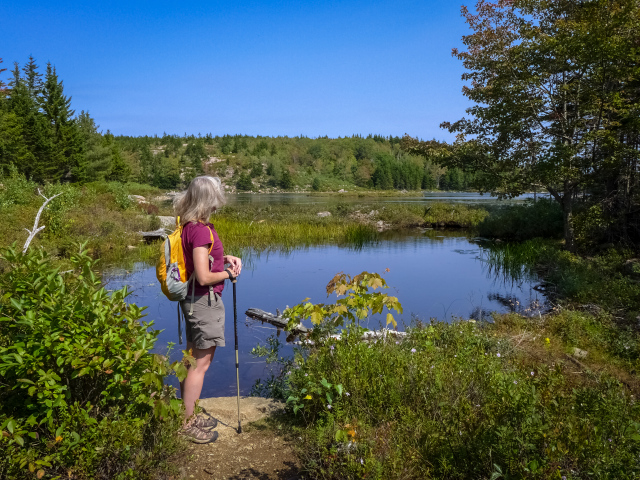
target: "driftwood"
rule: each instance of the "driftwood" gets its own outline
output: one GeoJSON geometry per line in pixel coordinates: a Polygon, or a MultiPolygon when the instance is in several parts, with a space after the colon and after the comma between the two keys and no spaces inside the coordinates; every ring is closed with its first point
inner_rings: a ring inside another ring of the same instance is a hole
{"type": "Polygon", "coordinates": [[[162,239],[162,240],[166,239],[167,235],[167,231],[164,227],[154,231],[146,232],[141,232],[143,231],[137,232],[142,236],[145,241],[149,242],[162,239]]]}
{"type": "MultiPolygon", "coordinates": [[[[286,329],[287,325],[287,321],[280,316],[259,309],[251,308],[245,312],[246,316],[254,320],[268,323],[278,328],[277,330],[286,329]]],[[[367,341],[381,339],[391,336],[400,339],[406,336],[406,332],[401,332],[384,328],[380,330],[365,331],[360,340],[367,341]]],[[[289,334],[286,341],[291,342],[297,337],[304,338],[299,342],[294,343],[313,345],[314,342],[305,338],[313,330],[298,324],[289,334]]],[[[340,340],[342,335],[336,334],[326,337],[333,339],[340,340]]]]}
{"type": "MultiPolygon", "coordinates": [[[[286,329],[287,325],[287,321],[283,319],[280,315],[275,315],[260,309],[250,308],[245,313],[247,317],[254,320],[268,323],[278,328],[278,331],[286,329]]],[[[286,341],[293,341],[296,336],[306,336],[311,330],[301,325],[297,325],[289,334],[286,341]]]]}
{"type": "Polygon", "coordinates": [[[49,202],[63,193],[61,192],[53,196],[48,198],[41,193],[40,189],[38,189],[39,195],[43,197],[45,201],[37,213],[32,231],[26,228],[24,229],[29,232],[29,236],[26,241],[24,245],[22,253],[25,254],[29,246],[36,234],[43,230],[46,227],[43,225],[39,227],[38,224],[42,213],[49,202]]]}

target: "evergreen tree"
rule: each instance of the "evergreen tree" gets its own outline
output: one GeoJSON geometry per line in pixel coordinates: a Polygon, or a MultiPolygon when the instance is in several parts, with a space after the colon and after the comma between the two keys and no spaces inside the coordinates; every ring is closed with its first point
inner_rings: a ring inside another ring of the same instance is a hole
{"type": "Polygon", "coordinates": [[[285,168],[282,174],[282,176],[280,180],[280,187],[285,190],[289,190],[293,188],[294,185],[293,180],[291,174],[288,169],[285,168]]]}
{"type": "Polygon", "coordinates": [[[107,179],[111,181],[117,181],[123,183],[127,182],[130,174],[130,170],[127,164],[126,164],[118,147],[114,145],[112,149],[112,157],[111,168],[109,173],[107,179]]]}
{"type": "Polygon", "coordinates": [[[46,172],[51,150],[51,143],[50,134],[46,119],[39,110],[38,98],[32,95],[25,80],[21,77],[19,67],[16,63],[12,72],[12,77],[9,85],[7,107],[8,112],[13,114],[5,118],[6,123],[5,128],[10,128],[13,132],[7,140],[7,146],[4,152],[3,163],[14,165],[21,174],[40,182],[44,181],[47,177],[46,172]]]}
{"type": "Polygon", "coordinates": [[[83,151],[84,147],[78,125],[72,118],[75,112],[70,108],[71,98],[64,95],[63,82],[59,81],[55,68],[48,62],[41,103],[43,111],[51,129],[52,144],[51,153],[51,162],[46,170],[48,179],[59,180],[63,179],[81,181],[86,179],[87,166],[83,151]]]}
{"type": "Polygon", "coordinates": [[[253,184],[251,178],[251,177],[248,173],[244,172],[239,177],[236,183],[236,186],[237,190],[242,191],[251,191],[253,188],[253,184]]]}
{"type": "Polygon", "coordinates": [[[36,99],[40,94],[42,90],[43,85],[42,78],[42,74],[38,72],[38,67],[35,62],[34,56],[29,56],[29,60],[27,64],[23,67],[24,79],[27,88],[32,98],[36,99]]]}
{"type": "MultiPolygon", "coordinates": [[[[85,145],[85,160],[87,164],[87,171],[86,176],[88,181],[104,180],[110,171],[112,159],[112,148],[104,142],[102,136],[98,131],[98,127],[93,119],[88,112],[82,111],[77,118],[78,129],[85,145]]],[[[150,178],[144,183],[150,183],[150,178]]]]}

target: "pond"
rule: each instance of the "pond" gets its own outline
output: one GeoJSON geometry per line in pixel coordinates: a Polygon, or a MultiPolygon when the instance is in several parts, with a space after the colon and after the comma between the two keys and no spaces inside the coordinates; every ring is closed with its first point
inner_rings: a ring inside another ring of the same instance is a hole
{"type": "MultiPolygon", "coordinates": [[[[401,329],[410,324],[413,319],[450,321],[456,317],[481,319],[490,317],[490,311],[517,311],[526,315],[537,315],[546,307],[543,295],[534,289],[538,279],[527,277],[516,280],[495,275],[483,259],[487,252],[481,244],[457,232],[427,231],[402,233],[385,232],[377,243],[358,249],[328,245],[297,249],[286,252],[255,252],[245,259],[245,266],[237,284],[238,329],[242,394],[249,394],[252,386],[258,378],[267,376],[264,362],[250,355],[251,349],[275,332],[275,328],[246,319],[244,312],[250,307],[272,312],[299,303],[307,297],[314,303],[334,302],[335,297],[327,299],[325,288],[331,278],[340,271],[353,275],[365,271],[383,273],[390,288],[385,292],[398,297],[404,308],[404,315],[396,315],[401,329]]],[[[155,276],[155,268],[139,263],[132,272],[112,270],[104,276],[108,289],[116,289],[127,284],[134,291],[129,300],[147,308],[147,320],[153,320],[157,329],[163,329],[154,351],[164,353],[169,342],[178,343],[176,304],[167,300],[161,292],[155,276]]],[[[226,324],[226,347],[218,349],[204,384],[203,397],[235,395],[235,363],[233,331],[232,289],[229,283],[222,294],[227,313],[226,324]]],[[[379,319],[371,319],[366,327],[380,328],[379,319]]],[[[176,359],[182,356],[177,344],[171,356],[176,359]]],[[[285,346],[283,353],[292,353],[292,346],[285,346]]]]}
{"type": "MultiPolygon", "coordinates": [[[[360,196],[354,195],[350,196],[334,194],[274,193],[270,194],[258,193],[245,193],[227,194],[228,204],[286,205],[303,204],[316,204],[321,205],[334,203],[366,203],[389,204],[397,203],[414,204],[425,204],[435,202],[476,204],[502,204],[534,200],[534,193],[529,193],[507,200],[500,200],[487,194],[482,194],[475,192],[422,192],[422,195],[374,196],[360,196]]],[[[538,193],[535,197],[540,198],[548,198],[549,194],[538,193]]]]}

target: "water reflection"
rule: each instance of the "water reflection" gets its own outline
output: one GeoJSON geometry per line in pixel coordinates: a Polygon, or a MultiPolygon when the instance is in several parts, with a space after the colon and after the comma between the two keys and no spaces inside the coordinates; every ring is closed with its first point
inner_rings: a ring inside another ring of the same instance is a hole
{"type": "MultiPolygon", "coordinates": [[[[529,193],[507,200],[500,200],[488,194],[482,194],[474,192],[424,192],[417,196],[398,195],[394,197],[360,196],[347,196],[336,194],[329,194],[323,195],[299,193],[274,193],[270,194],[260,193],[245,193],[227,194],[229,204],[285,205],[313,204],[358,203],[367,203],[390,204],[394,203],[425,204],[436,202],[476,204],[483,203],[506,203],[521,202],[528,199],[534,199],[534,194],[529,193]]],[[[538,193],[536,198],[548,198],[549,194],[538,193]]]]}
{"type": "MultiPolygon", "coordinates": [[[[272,327],[245,320],[243,312],[250,308],[258,308],[272,312],[300,302],[308,296],[314,303],[332,301],[326,298],[325,284],[338,272],[356,274],[365,271],[381,273],[390,268],[383,276],[391,288],[386,292],[398,297],[405,309],[399,323],[399,328],[411,322],[412,316],[425,320],[432,318],[447,321],[458,317],[488,320],[492,311],[527,313],[536,312],[530,307],[544,308],[544,296],[533,288],[536,282],[534,277],[514,279],[495,274],[486,260],[487,252],[485,247],[458,233],[427,230],[419,233],[383,232],[375,242],[358,249],[339,246],[318,246],[282,251],[245,252],[243,273],[238,283],[238,311],[241,315],[238,334],[240,343],[241,389],[246,395],[257,378],[264,376],[265,363],[249,356],[250,349],[276,331],[272,327]]],[[[129,300],[147,307],[148,319],[155,321],[155,328],[163,329],[155,349],[165,352],[168,342],[178,342],[176,307],[163,296],[155,277],[155,269],[140,263],[132,273],[112,271],[106,276],[110,290],[127,284],[135,291],[129,300]]],[[[235,359],[233,347],[233,318],[228,314],[227,323],[228,346],[216,352],[213,366],[207,374],[204,389],[204,396],[233,395],[235,386],[235,359]]],[[[222,295],[231,313],[231,291],[229,287],[222,295]]],[[[377,329],[382,318],[373,317],[365,326],[377,329]]],[[[171,356],[178,358],[181,352],[177,349],[171,356]]],[[[284,354],[291,352],[291,347],[285,347],[284,354]]]]}

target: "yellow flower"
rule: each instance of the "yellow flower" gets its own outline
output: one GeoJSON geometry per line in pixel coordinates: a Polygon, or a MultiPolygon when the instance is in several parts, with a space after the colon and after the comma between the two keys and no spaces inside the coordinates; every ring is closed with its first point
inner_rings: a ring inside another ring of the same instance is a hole
{"type": "Polygon", "coordinates": [[[56,442],[58,442],[62,441],[63,437],[61,436],[57,436],[55,439],[56,442]]]}
{"type": "Polygon", "coordinates": [[[549,338],[545,338],[545,343],[548,345],[550,345],[550,340],[549,338]]]}
{"type": "Polygon", "coordinates": [[[309,400],[313,398],[312,397],[311,395],[308,395],[304,397],[305,400],[309,400]]]}

